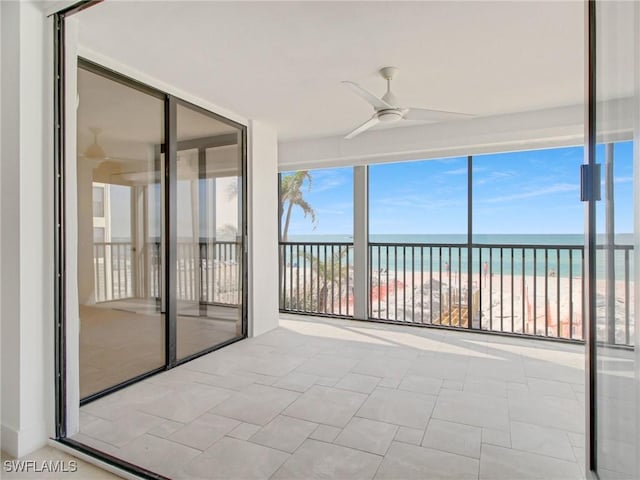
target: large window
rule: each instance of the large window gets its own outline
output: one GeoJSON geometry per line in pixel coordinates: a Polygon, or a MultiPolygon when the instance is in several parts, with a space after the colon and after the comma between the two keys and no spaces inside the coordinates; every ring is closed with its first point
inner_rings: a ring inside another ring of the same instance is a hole
{"type": "Polygon", "coordinates": [[[439,242],[462,243],[466,242],[467,225],[467,158],[456,158],[375,165],[369,166],[369,229],[371,241],[395,243],[401,242],[416,243],[439,242]]]}
{"type": "MultiPolygon", "coordinates": [[[[345,283],[351,292],[359,269],[368,269],[368,316],[374,319],[458,327],[577,340],[583,340],[584,261],[583,204],[580,200],[580,171],[584,150],[579,146],[442,159],[372,165],[368,167],[368,248],[365,265],[352,262],[351,243],[336,245],[343,237],[325,235],[330,232],[345,232],[344,219],[352,220],[353,202],[343,202],[347,189],[338,169],[308,172],[290,172],[283,175],[281,233],[286,240],[281,247],[281,306],[284,310],[353,315],[352,297],[346,296],[348,308],[335,308],[331,298],[343,296],[345,283]],[[298,181],[293,203],[287,203],[288,187],[298,181]],[[325,183],[314,193],[317,172],[323,172],[325,183]]],[[[608,242],[615,245],[615,250],[600,249],[599,256],[610,255],[598,263],[601,277],[605,268],[616,269],[616,296],[609,285],[610,306],[615,303],[615,328],[602,323],[599,331],[610,343],[627,344],[633,342],[633,314],[628,307],[633,298],[633,257],[631,241],[632,170],[632,146],[629,142],[597,147],[602,165],[610,158],[611,173],[601,187],[613,195],[598,223],[601,232],[615,227],[615,234],[608,242]]]]}
{"type": "Polygon", "coordinates": [[[354,208],[353,193],[354,177],[353,168],[337,168],[332,169],[285,172],[280,175],[280,307],[285,310],[333,315],[352,315],[354,298],[353,291],[353,222],[354,208]]]}
{"type": "Polygon", "coordinates": [[[334,168],[324,169],[283,172],[281,176],[280,190],[281,194],[281,206],[280,229],[282,241],[352,241],[353,229],[353,168],[334,168]]]}
{"type": "Polygon", "coordinates": [[[579,168],[583,160],[583,147],[563,148],[473,156],[473,224],[474,242],[478,243],[553,244],[580,244],[583,239],[583,205],[579,202],[580,194],[579,168]]]}
{"type": "Polygon", "coordinates": [[[372,318],[417,323],[443,323],[446,310],[451,315],[450,303],[460,297],[463,271],[467,262],[467,250],[461,246],[467,243],[467,197],[468,158],[456,158],[377,165],[369,167],[369,241],[370,291],[369,314],[372,318]]]}

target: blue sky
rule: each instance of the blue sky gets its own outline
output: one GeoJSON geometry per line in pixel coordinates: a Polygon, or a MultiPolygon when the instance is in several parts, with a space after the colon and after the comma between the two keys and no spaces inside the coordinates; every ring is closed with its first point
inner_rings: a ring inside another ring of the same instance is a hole
{"type": "MultiPolygon", "coordinates": [[[[583,233],[584,205],[579,200],[579,166],[583,161],[583,149],[579,147],[564,148],[475,156],[473,174],[474,200],[473,204],[474,232],[480,234],[560,234],[583,233]]],[[[466,157],[376,165],[370,166],[370,234],[453,234],[466,232],[467,201],[466,196],[466,157]]],[[[305,197],[316,210],[318,218],[315,226],[296,209],[292,215],[289,235],[351,235],[353,220],[353,172],[351,168],[312,170],[313,184],[310,191],[305,191],[305,197]]],[[[632,232],[632,144],[627,142],[615,146],[616,232],[632,232]]],[[[598,148],[599,161],[604,162],[604,148],[598,148]]]]}

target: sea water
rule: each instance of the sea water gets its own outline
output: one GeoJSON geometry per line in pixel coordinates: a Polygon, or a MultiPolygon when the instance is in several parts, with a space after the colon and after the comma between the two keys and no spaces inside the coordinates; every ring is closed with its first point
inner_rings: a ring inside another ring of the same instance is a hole
{"type": "MultiPolygon", "coordinates": [[[[583,274],[583,250],[586,237],[582,234],[477,234],[473,236],[472,263],[472,273],[502,274],[548,276],[580,278],[583,274]]],[[[445,275],[468,272],[468,259],[467,238],[466,234],[372,234],[369,239],[371,246],[370,267],[372,271],[411,272],[441,272],[445,275]]],[[[633,279],[633,249],[628,249],[633,243],[633,234],[618,234],[615,238],[616,246],[621,247],[614,250],[614,262],[615,278],[619,280],[633,279]]],[[[308,242],[327,243],[340,242],[353,243],[352,235],[291,235],[288,242],[308,242]]],[[[606,250],[600,247],[597,252],[597,277],[604,278],[606,265],[606,250]]],[[[323,261],[323,249],[311,251],[323,261]]],[[[604,246],[604,236],[598,236],[597,241],[600,246],[604,246]]],[[[353,265],[353,255],[350,251],[349,263],[353,265]]]]}

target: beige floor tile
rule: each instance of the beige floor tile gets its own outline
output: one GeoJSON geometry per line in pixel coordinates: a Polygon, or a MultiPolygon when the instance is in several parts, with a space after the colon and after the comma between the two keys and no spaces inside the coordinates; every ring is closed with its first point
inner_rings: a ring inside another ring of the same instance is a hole
{"type": "Polygon", "coordinates": [[[275,387],[299,392],[304,392],[310,388],[311,386],[315,384],[318,377],[315,375],[294,371],[283,377],[272,385],[275,387]]]}
{"type": "Polygon", "coordinates": [[[355,359],[323,354],[319,354],[303,362],[296,370],[297,372],[315,375],[319,376],[339,378],[345,375],[359,362],[355,359]]]}
{"type": "Polygon", "coordinates": [[[289,455],[281,451],[233,438],[225,437],[191,461],[179,472],[172,477],[176,479],[215,479],[226,480],[233,479],[252,480],[267,479],[285,462],[289,455]]]}
{"type": "Polygon", "coordinates": [[[432,417],[468,425],[508,431],[509,427],[509,412],[507,400],[473,393],[469,393],[445,389],[441,391],[435,406],[432,417]]]}
{"type": "Polygon", "coordinates": [[[113,421],[99,419],[81,427],[81,433],[118,447],[122,446],[145,433],[151,429],[157,427],[165,422],[165,419],[144,413],[140,412],[132,412],[113,421]]]}
{"type": "Polygon", "coordinates": [[[402,378],[396,377],[383,377],[380,381],[377,386],[380,387],[385,388],[396,389],[400,384],[402,380],[402,378]]]}
{"type": "Polygon", "coordinates": [[[436,397],[419,393],[381,388],[377,388],[369,397],[358,411],[357,416],[406,427],[422,429],[426,427],[435,403],[436,397]]]}
{"type": "Polygon", "coordinates": [[[407,374],[400,383],[397,388],[401,390],[405,390],[419,393],[423,393],[433,395],[438,395],[442,383],[442,379],[425,377],[411,374],[407,374]]]}
{"type": "Polygon", "coordinates": [[[480,460],[480,480],[547,480],[551,479],[576,480],[584,478],[576,462],[570,462],[536,454],[485,444],[482,448],[482,452],[480,460]]]}
{"type": "Polygon", "coordinates": [[[460,380],[446,379],[444,379],[443,382],[441,389],[455,390],[462,391],[464,388],[464,382],[460,380]]]}
{"type": "Polygon", "coordinates": [[[384,356],[373,356],[362,359],[352,370],[353,373],[378,377],[388,377],[401,379],[407,372],[412,364],[411,359],[396,358],[392,358],[384,356]]]}
{"type": "Polygon", "coordinates": [[[507,399],[507,382],[503,380],[499,380],[488,378],[478,378],[470,377],[464,383],[463,390],[464,392],[473,393],[507,399]]]}
{"type": "Polygon", "coordinates": [[[349,373],[340,380],[335,386],[337,388],[368,394],[372,392],[381,380],[379,377],[364,375],[353,373],[349,373]]]}
{"type": "Polygon", "coordinates": [[[584,433],[584,414],[584,407],[574,400],[557,397],[542,396],[530,394],[513,394],[509,392],[509,412],[511,420],[570,431],[577,433],[584,433]]]}
{"type": "Polygon", "coordinates": [[[541,379],[532,377],[527,379],[530,393],[538,395],[554,396],[566,398],[575,399],[575,393],[570,384],[566,382],[562,382],[553,380],[541,379]]]}
{"type": "Polygon", "coordinates": [[[284,464],[272,478],[280,480],[289,479],[336,479],[363,480],[373,478],[382,458],[379,456],[345,447],[308,439],[303,444],[284,464]]]}
{"type": "Polygon", "coordinates": [[[242,360],[242,368],[246,371],[269,376],[281,377],[286,375],[304,363],[305,357],[278,353],[269,353],[264,355],[248,356],[242,360]]]}
{"type": "Polygon", "coordinates": [[[161,424],[149,430],[147,433],[162,438],[166,438],[168,437],[177,430],[184,426],[185,424],[169,420],[167,420],[161,424]]]}
{"type": "Polygon", "coordinates": [[[480,453],[482,432],[481,428],[467,425],[459,424],[432,418],[428,425],[421,446],[435,449],[475,458],[480,458],[480,453]]]}
{"type": "Polygon", "coordinates": [[[295,418],[279,415],[268,424],[252,436],[249,440],[252,442],[287,452],[292,453],[299,447],[318,426],[318,424],[295,418]]]}
{"type": "Polygon", "coordinates": [[[329,387],[320,386],[316,385],[307,391],[284,411],[285,415],[317,423],[321,423],[337,427],[344,427],[349,421],[360,407],[367,397],[363,394],[329,387]]]}
{"type": "Polygon", "coordinates": [[[398,427],[388,423],[384,423],[358,417],[354,417],[336,438],[333,443],[379,455],[384,455],[389,447],[396,434],[398,427]]]}
{"type": "Polygon", "coordinates": [[[182,386],[175,388],[159,399],[148,404],[137,407],[147,413],[167,419],[183,423],[189,423],[232,395],[232,391],[219,388],[207,385],[194,383],[182,386]]]}
{"type": "Polygon", "coordinates": [[[475,358],[469,365],[468,376],[474,378],[488,378],[503,381],[508,381],[522,383],[526,383],[525,370],[521,361],[511,358],[503,359],[475,358]]]}
{"type": "Polygon", "coordinates": [[[234,438],[242,440],[247,440],[256,433],[260,430],[261,426],[248,423],[242,423],[226,435],[234,438]]]}
{"type": "Polygon", "coordinates": [[[511,436],[510,431],[498,430],[487,428],[482,428],[482,443],[511,448],[511,436]]]}
{"type": "Polygon", "coordinates": [[[251,385],[241,392],[237,392],[211,410],[211,412],[219,415],[228,417],[245,422],[263,426],[267,424],[293,402],[298,398],[299,394],[288,390],[281,389],[260,385],[251,385]]]}
{"type": "Polygon", "coordinates": [[[226,417],[205,413],[205,414],[179,429],[169,436],[168,439],[175,442],[200,450],[205,450],[225,435],[235,429],[241,422],[226,417]]]}
{"type": "Polygon", "coordinates": [[[568,437],[567,432],[561,430],[529,424],[517,422],[511,422],[511,447],[515,449],[552,457],[570,461],[575,461],[571,444],[568,437]]]}
{"type": "Polygon", "coordinates": [[[198,450],[174,442],[149,435],[142,435],[124,447],[120,449],[118,457],[128,462],[144,468],[151,471],[171,478],[180,470],[191,463],[201,452],[198,450]]]}
{"type": "Polygon", "coordinates": [[[478,474],[478,460],[438,450],[397,442],[393,442],[378,471],[375,478],[381,480],[385,479],[392,480],[404,479],[408,480],[435,479],[468,480],[477,480],[478,474]]]}
{"type": "Polygon", "coordinates": [[[320,424],[316,429],[310,436],[309,438],[322,441],[329,443],[332,443],[342,430],[341,428],[320,424]]]}
{"type": "Polygon", "coordinates": [[[420,445],[422,441],[424,434],[424,430],[405,427],[399,427],[394,440],[400,442],[407,443],[415,445],[420,445]]]}
{"type": "Polygon", "coordinates": [[[569,440],[572,446],[584,448],[585,446],[586,439],[584,434],[581,434],[573,432],[567,432],[569,440]]]}
{"type": "Polygon", "coordinates": [[[466,376],[469,366],[469,360],[466,356],[438,353],[432,357],[413,362],[408,371],[409,374],[428,377],[429,378],[438,378],[448,380],[464,380],[466,376]]]}

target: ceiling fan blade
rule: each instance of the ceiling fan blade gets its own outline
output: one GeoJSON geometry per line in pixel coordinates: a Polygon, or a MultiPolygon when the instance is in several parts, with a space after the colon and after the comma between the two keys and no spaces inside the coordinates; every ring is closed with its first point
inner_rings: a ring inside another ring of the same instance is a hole
{"type": "Polygon", "coordinates": [[[370,117],[371,118],[344,137],[346,139],[351,139],[356,136],[374,126],[380,122],[377,116],[370,117]]]}
{"type": "Polygon", "coordinates": [[[393,108],[393,106],[384,101],[354,82],[346,81],[341,82],[348,86],[351,90],[362,98],[370,104],[376,109],[388,109],[393,108]]]}
{"type": "Polygon", "coordinates": [[[451,120],[459,120],[472,118],[474,115],[462,113],[416,108],[410,108],[404,116],[405,120],[415,120],[433,122],[439,122],[451,120]]]}

